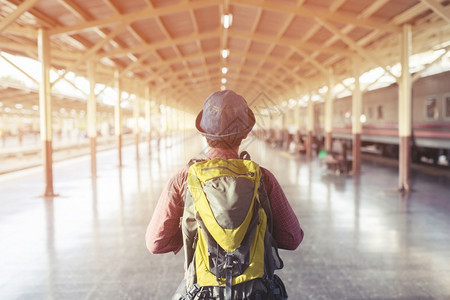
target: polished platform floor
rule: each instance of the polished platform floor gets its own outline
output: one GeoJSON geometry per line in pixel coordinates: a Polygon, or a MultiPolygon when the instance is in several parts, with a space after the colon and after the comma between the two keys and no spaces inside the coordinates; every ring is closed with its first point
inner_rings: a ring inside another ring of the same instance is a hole
{"type": "MultiPolygon", "coordinates": [[[[178,138],[163,140],[158,150],[154,147],[152,155],[148,156],[148,149],[143,143],[140,152],[140,160],[136,161],[135,148],[130,146],[123,149],[123,168],[118,168],[116,150],[98,153],[98,178],[91,179],[89,155],[54,164],[55,192],[60,195],[52,200],[39,197],[43,190],[43,173],[41,167],[0,176],[0,299],[169,299],[183,275],[183,256],[173,254],[151,255],[145,247],[144,234],[160,192],[168,177],[192,157],[201,155],[204,145],[198,136],[182,141],[178,138]]],[[[285,282],[291,299],[450,299],[450,178],[415,172],[411,180],[415,191],[405,196],[395,190],[398,180],[396,168],[364,161],[360,176],[338,175],[328,172],[319,160],[308,161],[303,157],[289,155],[269,147],[257,140],[249,140],[246,145],[253,159],[269,169],[276,175],[293,207],[305,232],[304,241],[296,251],[280,251],[286,267],[278,273],[285,282]]]]}

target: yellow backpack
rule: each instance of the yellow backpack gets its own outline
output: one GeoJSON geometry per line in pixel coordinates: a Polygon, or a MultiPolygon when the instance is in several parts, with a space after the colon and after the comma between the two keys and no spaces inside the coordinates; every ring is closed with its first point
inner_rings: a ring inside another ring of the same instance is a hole
{"type": "Polygon", "coordinates": [[[277,248],[271,235],[271,213],[269,201],[262,180],[262,173],[258,164],[250,160],[242,159],[225,159],[215,158],[208,161],[199,161],[190,165],[186,185],[185,207],[182,222],[184,248],[187,267],[186,282],[186,296],[178,299],[257,299],[254,295],[262,295],[260,299],[287,299],[287,295],[280,279],[274,274],[274,270],[282,268],[282,262],[278,255],[277,248]]]}

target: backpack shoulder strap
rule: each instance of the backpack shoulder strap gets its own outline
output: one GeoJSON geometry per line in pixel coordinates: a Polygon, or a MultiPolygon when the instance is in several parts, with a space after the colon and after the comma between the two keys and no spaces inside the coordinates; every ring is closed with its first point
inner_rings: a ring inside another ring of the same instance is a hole
{"type": "Polygon", "coordinates": [[[250,154],[246,151],[242,151],[239,156],[240,159],[249,160],[251,160],[250,154]]]}
{"type": "Polygon", "coordinates": [[[266,214],[267,218],[267,224],[269,232],[272,234],[273,225],[272,218],[272,214],[271,209],[270,202],[265,186],[265,174],[263,170],[261,168],[261,177],[258,189],[258,191],[260,203],[266,214]]]}
{"type": "Polygon", "coordinates": [[[188,170],[190,166],[198,162],[205,161],[205,159],[193,158],[186,164],[186,166],[188,170]]]}

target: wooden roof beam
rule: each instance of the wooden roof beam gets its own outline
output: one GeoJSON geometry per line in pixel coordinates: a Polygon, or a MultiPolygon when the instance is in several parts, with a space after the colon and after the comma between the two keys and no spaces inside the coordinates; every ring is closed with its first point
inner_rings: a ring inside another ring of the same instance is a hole
{"type": "Polygon", "coordinates": [[[295,47],[296,49],[300,49],[313,51],[317,51],[330,54],[339,54],[343,56],[347,56],[350,57],[354,56],[354,52],[352,51],[339,48],[325,47],[320,46],[291,39],[283,38],[277,41],[274,37],[255,33],[256,34],[250,34],[239,31],[234,30],[230,28],[231,29],[231,33],[234,37],[238,37],[244,39],[251,39],[262,42],[267,43],[277,43],[284,46],[289,47],[295,47]]]}
{"type": "MultiPolygon", "coordinates": [[[[258,68],[254,73],[253,75],[257,74],[267,60],[267,59],[270,55],[270,54],[278,43],[278,42],[282,37],[296,16],[292,13],[285,21],[276,36],[274,40],[270,45],[265,54],[260,60],[260,62],[258,66],[258,68]]],[[[252,35],[256,29],[257,25],[256,23],[252,28],[252,35]]],[[[303,1],[297,2],[297,6],[303,5],[303,1]]],[[[285,59],[286,60],[290,56],[286,56],[285,59]]],[[[259,24],[259,20],[260,16],[259,14],[258,22],[259,24]]],[[[243,64],[242,64],[240,69],[242,69],[243,64]]],[[[247,47],[246,52],[248,52],[248,48],[247,47]]],[[[247,45],[250,46],[250,43],[247,45]]]]}
{"type": "MultiPolygon", "coordinates": [[[[164,67],[167,67],[168,65],[176,63],[181,61],[184,59],[188,60],[201,58],[204,57],[206,58],[219,55],[217,50],[212,50],[204,53],[203,54],[199,53],[191,55],[186,56],[183,58],[178,57],[176,58],[151,64],[144,65],[140,65],[139,67],[134,69],[135,72],[139,72],[143,69],[147,69],[151,67],[157,69],[162,66],[164,69],[161,68],[159,71],[155,72],[155,78],[162,75],[162,72],[166,70],[164,67]]],[[[260,61],[264,60],[270,62],[272,62],[278,65],[281,65],[283,61],[287,61],[289,58],[289,54],[281,61],[279,59],[264,55],[260,55],[252,54],[251,57],[260,61]]],[[[239,52],[236,51],[232,53],[245,58],[250,57],[248,52],[239,51],[239,52]]],[[[181,72],[186,72],[186,70],[182,70],[181,72]]],[[[201,66],[197,68],[202,68],[201,66]]]]}
{"type": "MultiPolygon", "coordinates": [[[[217,63],[213,64],[206,67],[204,66],[200,66],[193,68],[191,68],[191,71],[204,70],[205,74],[200,77],[189,78],[182,80],[178,80],[176,77],[179,75],[186,74],[186,70],[175,71],[177,72],[172,72],[168,75],[178,82],[181,83],[187,82],[191,82],[194,80],[199,80],[199,78],[204,78],[202,77],[208,78],[212,76],[208,73],[213,69],[220,69],[222,65],[220,61],[217,63]]],[[[155,74],[152,78],[151,80],[158,80],[158,78],[163,77],[159,74],[155,74]]],[[[248,67],[245,69],[252,70],[260,70],[256,67],[248,67]]],[[[217,78],[222,77],[222,73],[217,73],[217,75],[213,75],[217,77],[217,78]]],[[[274,78],[269,79],[271,80],[278,81],[278,79],[274,78]]],[[[284,83],[280,83],[280,85],[284,85],[284,83]]],[[[237,81],[240,78],[236,78],[237,81]]],[[[231,73],[231,67],[230,69],[229,73],[230,71],[231,73]]],[[[235,72],[238,73],[240,72],[235,72]]]]}
{"type": "Polygon", "coordinates": [[[315,68],[325,75],[328,76],[329,73],[327,68],[316,60],[314,58],[303,51],[299,49],[295,49],[295,51],[303,57],[304,57],[305,60],[310,62],[315,68]]]}
{"type": "Polygon", "coordinates": [[[339,9],[347,0],[335,0],[334,3],[333,1],[329,7],[330,12],[331,11],[335,11],[339,9]]]}
{"type": "Polygon", "coordinates": [[[0,33],[7,27],[23,14],[25,12],[29,10],[38,0],[26,0],[18,6],[14,11],[3,19],[0,23],[0,33]]]}
{"type": "Polygon", "coordinates": [[[372,3],[372,4],[368,7],[360,14],[357,16],[364,19],[369,17],[375,13],[377,11],[383,6],[391,0],[378,0],[373,2],[372,3]]]}
{"type": "MultiPolygon", "coordinates": [[[[252,25],[250,29],[250,34],[252,35],[254,34],[259,23],[262,15],[262,8],[258,8],[256,14],[255,20],[252,25]]],[[[241,72],[245,62],[247,55],[245,55],[244,59],[241,60],[241,63],[239,67],[238,78],[242,77],[241,76],[241,72]]],[[[248,53],[248,51],[252,43],[252,39],[248,39],[248,41],[247,41],[244,49],[244,53],[248,53]]],[[[269,54],[272,48],[276,45],[273,42],[271,47],[270,46],[267,52],[269,52],[269,54]]],[[[264,60],[261,60],[259,66],[263,65],[264,60]]],[[[266,53],[266,56],[268,56],[268,53],[266,53]]],[[[256,72],[258,72],[257,69],[256,72]]]]}
{"type": "MultiPolygon", "coordinates": [[[[379,0],[372,2],[372,4],[363,10],[358,16],[358,18],[366,18],[370,16],[374,13],[384,5],[391,0],[379,0]]],[[[372,40],[377,37],[381,32],[377,30],[373,30],[372,32],[366,35],[361,39],[357,41],[357,45],[361,46],[372,40]]],[[[348,24],[342,29],[342,33],[347,34],[356,27],[352,24],[348,24]]],[[[339,55],[336,54],[329,58],[323,63],[326,65],[331,65],[333,61],[339,59],[339,55]]],[[[325,46],[329,46],[335,42],[340,37],[334,34],[333,37],[324,43],[325,46]]],[[[321,52],[314,52],[310,57],[315,58],[321,52]]],[[[337,9],[335,4],[334,6],[330,7],[330,11],[334,11],[334,9],[337,9]]]]}
{"type": "MultiPolygon", "coordinates": [[[[156,68],[166,67],[172,64],[179,63],[183,61],[184,60],[205,59],[212,56],[219,56],[219,50],[210,50],[210,51],[199,53],[192,54],[181,57],[178,57],[154,63],[148,64],[141,64],[134,68],[132,69],[136,72],[137,72],[144,70],[148,70],[149,67],[158,69],[156,68]]],[[[149,54],[155,54],[152,52],[146,52],[149,54]]],[[[206,67],[206,62],[204,64],[206,67]]]]}
{"type": "Polygon", "coordinates": [[[83,63],[89,59],[96,54],[96,52],[100,49],[107,43],[123,30],[127,25],[128,24],[122,24],[118,26],[103,39],[87,51],[82,57],[77,59],[76,61],[66,68],[64,72],[55,80],[51,83],[52,86],[61,79],[63,79],[66,75],[68,71],[73,71],[77,68],[80,63],[83,63]]]}
{"type": "MultiPolygon", "coordinates": [[[[199,34],[199,30],[197,21],[195,16],[193,10],[189,10],[189,13],[191,21],[193,25],[195,34],[197,35],[199,34]]],[[[196,45],[198,48],[200,53],[200,57],[203,65],[207,66],[205,55],[201,46],[201,43],[199,39],[196,39],[195,41],[196,45]]],[[[187,57],[185,55],[183,58],[187,59],[187,57]]]]}
{"type": "Polygon", "coordinates": [[[116,14],[110,17],[104,19],[82,22],[73,26],[69,26],[65,27],[61,26],[57,26],[49,31],[50,36],[65,34],[71,34],[96,27],[102,27],[109,26],[116,23],[120,23],[129,24],[138,20],[151,18],[153,17],[171,14],[190,9],[200,8],[209,5],[216,5],[222,2],[218,0],[199,0],[194,2],[184,1],[175,5],[156,8],[149,7],[146,9],[131,13],[123,14],[116,14]]]}
{"type": "Polygon", "coordinates": [[[97,60],[101,57],[112,57],[123,56],[129,53],[137,53],[149,51],[154,51],[160,48],[169,47],[175,44],[179,44],[192,41],[194,39],[199,39],[199,40],[217,37],[220,33],[219,29],[213,31],[209,31],[201,34],[194,34],[178,38],[174,38],[171,40],[165,40],[157,42],[139,45],[139,46],[129,48],[125,48],[115,51],[111,51],[107,53],[103,53],[97,54],[97,60]]]}
{"type": "Polygon", "coordinates": [[[37,80],[25,71],[1,54],[0,53],[0,57],[16,69],[23,74],[28,78],[30,79],[35,83],[39,85],[39,81],[37,80]]]}
{"type": "Polygon", "coordinates": [[[37,35],[37,30],[33,28],[29,27],[24,27],[20,26],[15,23],[11,23],[13,24],[10,24],[5,28],[2,30],[5,32],[12,35],[21,37],[26,38],[36,39],[37,35]]]}
{"type": "Polygon", "coordinates": [[[436,58],[431,62],[424,66],[424,68],[418,72],[415,73],[412,77],[412,82],[414,82],[418,79],[420,78],[421,74],[427,70],[443,57],[448,54],[449,49],[450,51],[450,46],[449,46],[445,48],[445,52],[444,52],[436,58]]]}
{"type": "Polygon", "coordinates": [[[450,23],[450,11],[449,9],[442,6],[439,1],[435,0],[421,0],[421,2],[428,6],[430,8],[438,15],[442,18],[448,23],[450,23]]]}
{"type": "Polygon", "coordinates": [[[92,17],[88,14],[77,4],[71,0],[56,0],[78,18],[81,20],[85,21],[89,21],[92,20],[92,17]]]}
{"type": "Polygon", "coordinates": [[[419,3],[407,10],[393,18],[392,23],[396,25],[401,25],[411,19],[421,14],[427,10],[429,8],[423,2],[419,2],[419,3]]]}
{"type": "Polygon", "coordinates": [[[387,73],[388,73],[392,76],[397,80],[399,78],[391,72],[375,57],[366,52],[365,50],[349,37],[342,33],[341,31],[331,24],[321,19],[317,19],[321,24],[331,32],[336,35],[340,37],[342,41],[343,41],[357,53],[362,57],[369,61],[373,62],[376,65],[385,69],[387,73]]]}
{"type": "Polygon", "coordinates": [[[234,5],[241,5],[255,7],[261,7],[265,9],[286,13],[294,13],[301,16],[318,18],[339,23],[346,24],[353,24],[353,25],[366,28],[382,30],[382,31],[394,33],[400,33],[402,29],[397,26],[390,24],[376,21],[368,19],[362,19],[355,17],[334,12],[324,11],[317,9],[310,9],[304,6],[296,7],[289,5],[284,5],[280,3],[271,2],[265,1],[264,2],[255,0],[240,0],[238,4],[234,5]]]}
{"type": "MultiPolygon", "coordinates": [[[[190,85],[194,85],[200,89],[201,84],[209,84],[213,81],[220,78],[221,74],[217,74],[212,76],[207,72],[210,70],[207,70],[204,75],[195,78],[195,84],[191,79],[177,80],[175,84],[180,84],[184,86],[190,85]]],[[[269,86],[269,83],[273,82],[277,85],[283,86],[286,90],[287,89],[291,88],[278,80],[273,80],[275,79],[271,77],[267,78],[263,85],[261,83],[261,87],[265,87],[269,86]]],[[[233,81],[244,82],[251,81],[262,82],[254,77],[248,78],[239,78],[233,77],[228,80],[233,81]]],[[[220,68],[220,64],[218,62],[215,66],[212,66],[208,69],[220,68]]],[[[184,74],[180,70],[179,74],[184,74]]],[[[166,87],[162,87],[159,89],[163,89],[166,87]]]]}
{"type": "MultiPolygon", "coordinates": [[[[57,22],[38,10],[33,8],[34,7],[29,7],[26,13],[28,13],[34,16],[39,24],[44,27],[51,28],[59,25],[57,22]]],[[[18,6],[23,2],[20,0],[8,0],[8,2],[12,3],[17,6],[18,6]]]]}
{"type": "MultiPolygon", "coordinates": [[[[171,35],[168,31],[166,27],[162,22],[160,17],[158,15],[155,19],[159,27],[162,31],[169,41],[172,41],[172,45],[171,48],[174,49],[174,50],[178,57],[182,58],[183,56],[178,48],[176,43],[173,41],[173,37],[171,35]]],[[[182,60],[181,62],[185,67],[189,69],[189,67],[186,62],[186,60],[182,60]]],[[[188,74],[189,76],[189,71],[188,74]]]]}

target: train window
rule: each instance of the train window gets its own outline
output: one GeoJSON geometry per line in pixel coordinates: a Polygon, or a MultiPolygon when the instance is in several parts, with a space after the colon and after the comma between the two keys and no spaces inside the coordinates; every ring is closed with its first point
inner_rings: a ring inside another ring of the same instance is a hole
{"type": "Polygon", "coordinates": [[[446,109],[445,112],[446,112],[445,116],[446,118],[450,118],[450,94],[446,95],[444,99],[445,99],[445,105],[446,109]]]}
{"type": "Polygon", "coordinates": [[[377,119],[383,119],[383,106],[381,105],[380,104],[377,108],[377,119]]]}
{"type": "Polygon", "coordinates": [[[439,115],[437,104],[437,100],[434,96],[433,98],[428,98],[426,101],[426,118],[429,119],[437,119],[439,115]]]}
{"type": "Polygon", "coordinates": [[[373,112],[372,107],[369,107],[368,110],[368,119],[372,119],[373,117],[373,112]]]}

